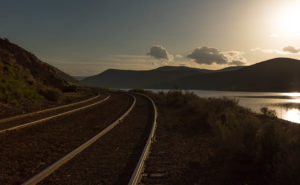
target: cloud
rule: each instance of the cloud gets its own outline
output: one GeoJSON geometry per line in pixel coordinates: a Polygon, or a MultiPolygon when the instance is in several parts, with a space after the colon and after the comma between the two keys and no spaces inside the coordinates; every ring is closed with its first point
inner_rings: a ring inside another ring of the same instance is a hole
{"type": "Polygon", "coordinates": [[[154,45],[156,46],[152,46],[149,53],[146,54],[149,55],[157,59],[165,59],[169,61],[173,60],[174,57],[170,54],[168,52],[164,47],[159,45],[154,45]]]}
{"type": "Polygon", "coordinates": [[[175,58],[183,58],[183,56],[179,54],[177,54],[176,53],[175,58]]]}
{"type": "Polygon", "coordinates": [[[216,48],[202,47],[200,48],[196,48],[191,54],[187,55],[188,58],[193,59],[196,63],[200,64],[204,64],[211,65],[215,63],[216,64],[238,65],[244,65],[246,61],[246,59],[242,56],[243,54],[242,52],[236,51],[221,51],[216,48]]]}
{"type": "Polygon", "coordinates": [[[300,51],[300,49],[298,49],[292,46],[286,46],[288,47],[284,47],[283,50],[284,51],[290,53],[299,53],[300,51]]]}
{"type": "Polygon", "coordinates": [[[274,38],[278,38],[280,36],[278,34],[274,33],[273,33],[269,35],[269,37],[274,38]]]}
{"type": "Polygon", "coordinates": [[[238,51],[226,51],[221,53],[227,58],[228,65],[244,65],[247,61],[245,57],[243,57],[243,54],[245,53],[238,51]]]}
{"type": "Polygon", "coordinates": [[[245,65],[245,63],[240,61],[231,61],[233,62],[229,62],[228,65],[233,65],[240,66],[245,65]]]}
{"type": "Polygon", "coordinates": [[[221,64],[226,64],[227,62],[226,58],[218,49],[214,48],[202,47],[203,48],[198,48],[194,49],[194,51],[186,57],[193,59],[196,62],[200,64],[214,64],[212,63],[221,64]]]}
{"type": "Polygon", "coordinates": [[[250,50],[253,52],[260,52],[270,54],[278,54],[283,55],[287,53],[277,49],[266,49],[258,48],[254,48],[250,50]]]}
{"type": "Polygon", "coordinates": [[[288,47],[284,47],[282,50],[276,49],[270,49],[254,48],[250,50],[253,52],[260,52],[268,54],[272,54],[283,55],[295,54],[300,53],[300,48],[296,48],[292,46],[286,46],[288,47]]]}

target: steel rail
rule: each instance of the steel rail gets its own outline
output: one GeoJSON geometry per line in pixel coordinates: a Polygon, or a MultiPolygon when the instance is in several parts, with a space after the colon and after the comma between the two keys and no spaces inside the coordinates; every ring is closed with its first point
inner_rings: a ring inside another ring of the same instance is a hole
{"type": "Polygon", "coordinates": [[[153,139],[157,124],[157,118],[158,112],[155,104],[153,100],[148,96],[140,93],[136,93],[136,94],[141,95],[147,98],[151,103],[153,108],[154,114],[154,118],[152,127],[151,132],[147,140],[147,142],[144,148],[140,158],[128,184],[131,185],[137,185],[141,179],[141,176],[144,169],[144,165],[147,158],[149,154],[152,141],[153,141],[153,139]]]}
{"type": "Polygon", "coordinates": [[[86,142],[81,145],[71,152],[66,155],[62,158],[31,178],[22,184],[23,185],[34,185],[40,182],[45,178],[51,174],[56,170],[69,161],[77,155],[88,147],[95,142],[101,137],[107,133],[120,123],[133,109],[136,103],[136,99],[134,96],[130,95],[128,95],[132,97],[133,101],[131,105],[123,115],[95,136],[86,142]]]}
{"type": "Polygon", "coordinates": [[[56,107],[49,108],[47,109],[41,110],[34,112],[23,114],[7,118],[2,119],[1,118],[0,123],[11,121],[33,115],[47,112],[55,110],[69,107],[83,103],[93,100],[101,96],[99,95],[95,96],[91,98],[88,98],[88,99],[73,103],[69,104],[56,107]]]}
{"type": "Polygon", "coordinates": [[[48,117],[44,118],[38,120],[23,124],[9,128],[1,130],[0,129],[0,134],[4,133],[5,132],[16,130],[27,127],[35,125],[39,123],[53,119],[61,116],[76,112],[90,107],[94,106],[98,104],[100,104],[108,100],[111,96],[110,93],[107,97],[95,103],[81,107],[71,110],[61,113],[48,117]]]}

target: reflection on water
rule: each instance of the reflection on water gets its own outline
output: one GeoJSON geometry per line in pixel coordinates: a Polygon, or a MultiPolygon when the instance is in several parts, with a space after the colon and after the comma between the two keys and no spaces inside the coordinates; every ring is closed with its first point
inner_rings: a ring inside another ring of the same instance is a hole
{"type": "Polygon", "coordinates": [[[193,90],[194,93],[201,97],[221,97],[226,96],[226,97],[238,99],[240,105],[249,108],[259,114],[262,107],[267,107],[271,109],[276,111],[277,117],[296,123],[300,123],[300,92],[287,93],[283,93],[261,92],[239,92],[217,91],[203,91],[193,90]]]}
{"type": "Polygon", "coordinates": [[[296,92],[292,92],[294,93],[282,93],[283,95],[293,97],[300,97],[300,93],[296,92]]]}
{"type": "Polygon", "coordinates": [[[292,103],[299,104],[300,102],[300,98],[298,99],[292,99],[286,100],[290,103],[292,103]]]}
{"type": "MultiPolygon", "coordinates": [[[[231,98],[238,99],[240,105],[249,108],[259,114],[262,107],[268,107],[268,108],[276,111],[277,117],[290,121],[297,123],[300,123],[300,92],[285,93],[263,92],[241,92],[219,91],[214,91],[192,90],[187,91],[193,92],[197,95],[201,97],[226,97],[231,98]]],[[[167,90],[152,90],[156,92],[161,91],[169,91],[167,90]]]]}
{"type": "Polygon", "coordinates": [[[285,112],[283,113],[282,118],[283,119],[293,122],[300,123],[300,110],[296,108],[293,108],[289,109],[285,112]]]}

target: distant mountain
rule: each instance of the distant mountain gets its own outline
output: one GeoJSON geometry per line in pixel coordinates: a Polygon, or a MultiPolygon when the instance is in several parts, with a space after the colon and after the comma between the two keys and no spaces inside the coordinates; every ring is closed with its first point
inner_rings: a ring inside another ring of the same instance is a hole
{"type": "Polygon", "coordinates": [[[248,91],[300,91],[300,61],[298,60],[287,58],[276,58],[266,61],[262,62],[236,70],[232,71],[226,71],[215,73],[203,74],[199,74],[193,75],[179,79],[179,80],[167,83],[161,83],[153,88],[169,88],[171,83],[176,83],[180,87],[184,89],[192,89],[215,90],[225,90],[248,91]]]}
{"type": "MultiPolygon", "coordinates": [[[[83,83],[90,86],[100,87],[119,88],[148,88],[161,87],[160,83],[161,84],[167,84],[167,88],[177,88],[177,81],[185,77],[196,75],[212,73],[222,71],[217,69],[217,71],[204,69],[185,67],[186,66],[164,66],[156,69],[143,71],[125,70],[110,69],[105,71],[104,72],[94,76],[88,77],[82,80],[83,83]]],[[[226,68],[221,70],[231,71],[235,70],[240,69],[240,67],[236,68],[237,67],[226,68]]]]}
{"type": "Polygon", "coordinates": [[[230,66],[232,67],[227,67],[213,72],[222,72],[229,71],[233,71],[244,68],[246,66],[230,66]]]}
{"type": "Polygon", "coordinates": [[[195,68],[167,66],[158,68],[153,70],[143,71],[119,70],[111,69],[97,75],[85,78],[82,82],[90,86],[119,88],[139,88],[162,89],[170,89],[174,87],[184,89],[222,90],[245,91],[300,91],[300,61],[298,60],[287,58],[276,58],[248,66],[230,67],[215,71],[195,68]]]}
{"type": "Polygon", "coordinates": [[[71,91],[75,89],[72,85],[80,83],[72,77],[56,68],[48,64],[41,61],[35,56],[29,52],[18,46],[10,42],[6,39],[0,39],[0,101],[9,101],[16,100],[24,98],[33,98],[58,91],[71,91]]]}
{"type": "Polygon", "coordinates": [[[156,85],[157,83],[173,81],[187,76],[192,74],[207,73],[211,71],[207,70],[203,70],[191,68],[183,67],[173,67],[167,66],[169,67],[162,67],[152,70],[143,71],[123,70],[111,69],[104,71],[104,72],[94,76],[88,77],[82,80],[83,83],[90,86],[102,87],[117,88],[148,88],[156,85]]]}
{"type": "Polygon", "coordinates": [[[75,77],[75,79],[80,81],[87,77],[88,76],[73,76],[74,79],[75,77]]]}
{"type": "Polygon", "coordinates": [[[178,71],[195,72],[208,73],[212,71],[213,70],[204,69],[194,68],[183,66],[164,66],[157,68],[153,70],[150,71],[166,71],[164,72],[173,71],[178,71]]]}

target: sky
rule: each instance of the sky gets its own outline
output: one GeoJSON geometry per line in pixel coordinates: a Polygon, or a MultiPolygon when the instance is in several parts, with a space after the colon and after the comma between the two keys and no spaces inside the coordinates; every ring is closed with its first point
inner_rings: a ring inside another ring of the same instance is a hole
{"type": "Polygon", "coordinates": [[[230,66],[243,65],[249,65],[276,57],[287,57],[300,59],[300,4],[300,0],[204,0],[83,0],[0,0],[0,37],[6,38],[33,53],[42,60],[72,75],[85,76],[97,74],[109,68],[141,70],[153,69],[164,65],[185,66],[212,69],[218,69],[230,66]]]}

